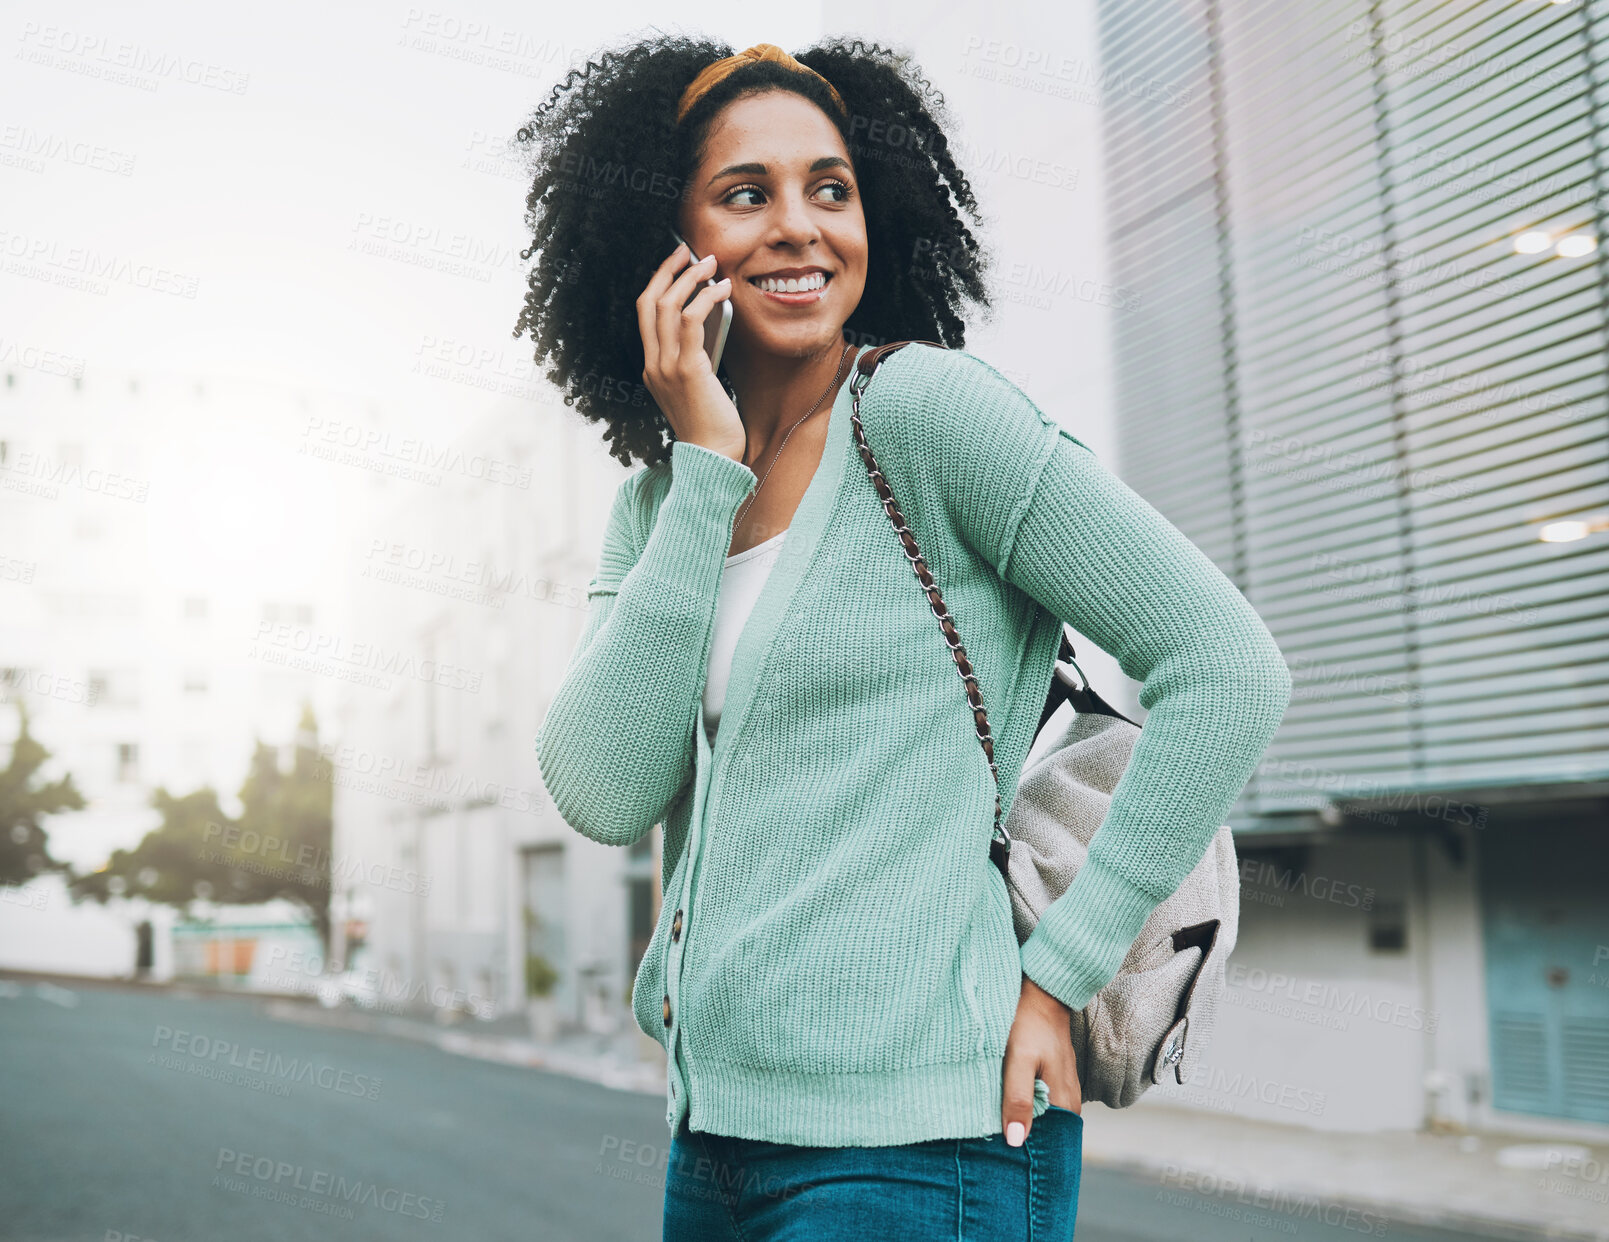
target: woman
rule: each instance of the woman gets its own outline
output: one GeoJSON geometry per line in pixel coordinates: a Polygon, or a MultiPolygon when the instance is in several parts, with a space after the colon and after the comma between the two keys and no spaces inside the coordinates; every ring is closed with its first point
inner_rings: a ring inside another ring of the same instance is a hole
{"type": "Polygon", "coordinates": [[[985,302],[979,247],[950,200],[976,218],[978,209],[945,141],[941,104],[906,60],[878,46],[833,40],[794,59],[768,43],[746,50],[667,36],[604,55],[570,77],[519,134],[536,155],[529,213],[537,262],[517,330],[531,330],[551,376],[637,470],[618,489],[589,596],[591,614],[536,740],[541,775],[564,820],[591,839],[625,847],[663,821],[662,914],[632,988],[635,1019],[668,1049],[666,1238],[1071,1238],[1084,1122],[1068,1018],[1112,978],[1148,915],[1188,874],[1249,778],[1289,702],[1290,672],[1258,614],[1207,557],[992,367],[962,351],[961,298],[985,302]],[[860,406],[865,435],[961,630],[988,712],[1005,812],[1038,723],[1064,620],[1116,657],[1151,714],[1078,880],[1018,946],[1006,888],[988,853],[996,789],[953,658],[854,446],[848,384],[858,340],[935,340],[958,348],[909,345],[884,361],[860,406]],[[735,312],[719,376],[703,349],[705,318],[728,298],[735,312]]]}

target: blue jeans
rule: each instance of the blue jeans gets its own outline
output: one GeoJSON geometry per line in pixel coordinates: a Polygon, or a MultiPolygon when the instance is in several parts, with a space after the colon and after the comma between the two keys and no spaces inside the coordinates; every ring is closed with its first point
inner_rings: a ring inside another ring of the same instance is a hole
{"type": "Polygon", "coordinates": [[[662,1242],[862,1242],[866,1239],[921,1242],[1065,1242],[1073,1238],[1081,1169],[1083,1116],[1053,1104],[1037,1118],[1023,1146],[1008,1147],[1002,1132],[977,1138],[932,1140],[892,1146],[827,1148],[789,1145],[690,1131],[685,1118],[669,1149],[662,1242]]]}

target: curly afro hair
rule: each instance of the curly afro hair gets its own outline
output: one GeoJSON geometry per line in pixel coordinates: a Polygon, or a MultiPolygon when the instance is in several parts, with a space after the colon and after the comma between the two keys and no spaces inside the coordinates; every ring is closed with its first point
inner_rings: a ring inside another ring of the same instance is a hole
{"type": "Polygon", "coordinates": [[[857,345],[920,338],[964,348],[963,297],[987,310],[986,257],[957,208],[982,225],[981,212],[945,138],[945,101],[903,53],[856,39],[830,39],[796,56],[835,87],[850,112],[845,118],[820,80],[768,61],[742,66],[715,85],[677,125],[675,111],[685,87],[708,65],[735,52],[723,42],[658,34],[608,51],[568,74],[516,133],[532,180],[525,211],[532,238],[521,259],[536,257],[513,335],[531,334],[536,362],[589,421],[604,423],[610,454],[627,466],[635,459],[651,466],[668,458],[675,434],[641,379],[645,364],[635,302],[670,248],[669,232],[714,116],[734,98],[772,89],[790,90],[817,104],[839,129],[859,181],[868,239],[868,267],[864,294],[844,330],[857,345]]]}

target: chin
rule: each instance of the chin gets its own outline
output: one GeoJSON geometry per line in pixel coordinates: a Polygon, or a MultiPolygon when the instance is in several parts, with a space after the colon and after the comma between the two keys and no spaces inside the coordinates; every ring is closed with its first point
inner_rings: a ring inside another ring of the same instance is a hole
{"type": "Polygon", "coordinates": [[[765,352],[795,357],[805,357],[824,349],[832,347],[843,340],[843,326],[826,320],[820,323],[800,323],[767,334],[761,345],[765,352]]]}

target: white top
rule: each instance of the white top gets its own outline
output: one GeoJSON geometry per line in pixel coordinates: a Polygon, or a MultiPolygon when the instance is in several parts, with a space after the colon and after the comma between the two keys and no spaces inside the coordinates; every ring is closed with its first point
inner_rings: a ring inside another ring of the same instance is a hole
{"type": "Polygon", "coordinates": [[[787,530],[772,538],[726,559],[719,593],[707,677],[703,694],[703,718],[707,735],[712,740],[717,729],[724,704],[733,656],[739,637],[780,553],[787,530]]]}

